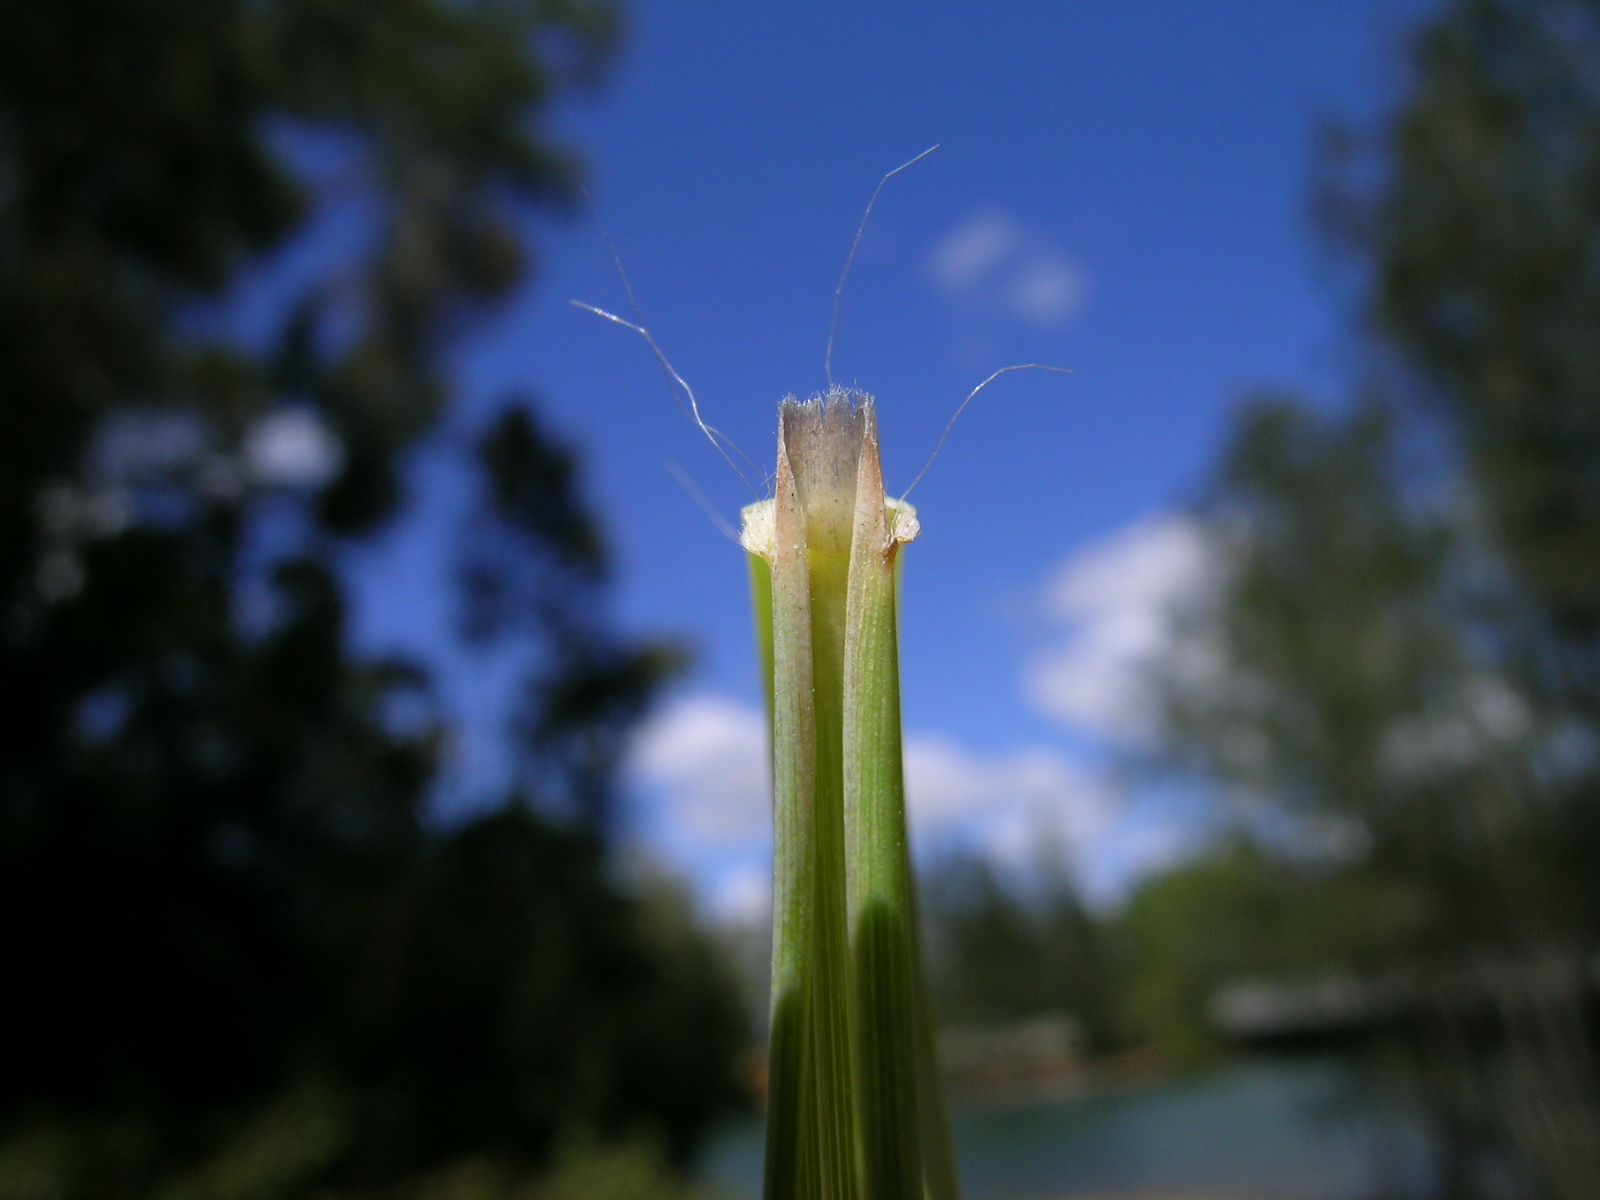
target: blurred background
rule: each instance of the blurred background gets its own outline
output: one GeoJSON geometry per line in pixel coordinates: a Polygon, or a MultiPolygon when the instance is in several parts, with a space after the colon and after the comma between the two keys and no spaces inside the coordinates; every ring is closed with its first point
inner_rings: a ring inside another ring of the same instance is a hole
{"type": "Polygon", "coordinates": [[[909,794],[936,1011],[969,1198],[1581,1200],[1600,1192],[1600,3],[1587,0],[1400,0],[751,6],[722,0],[0,0],[0,980],[10,1001],[0,1068],[0,1200],[635,1200],[759,1195],[770,841],[764,736],[743,559],[726,528],[765,484],[761,465],[731,470],[692,426],[641,338],[572,306],[573,298],[647,323],[708,414],[757,465],[770,459],[776,400],[824,388],[835,287],[869,196],[886,170],[941,144],[882,191],[839,302],[832,379],[878,395],[890,487],[912,483],[963,395],[1000,366],[1041,361],[1072,371],[1005,374],[970,407],[913,495],[926,533],[906,556],[902,638],[909,794]]]}

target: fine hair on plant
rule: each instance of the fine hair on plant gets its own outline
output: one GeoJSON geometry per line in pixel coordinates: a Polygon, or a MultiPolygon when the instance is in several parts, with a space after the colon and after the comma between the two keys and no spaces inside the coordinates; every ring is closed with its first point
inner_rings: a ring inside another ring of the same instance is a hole
{"type": "MultiPolygon", "coordinates": [[[[842,290],[873,207],[886,181],[931,153],[935,145],[884,176],[868,201],[834,295],[825,362],[826,392],[803,402],[789,396],[779,404],[776,467],[769,477],[703,417],[698,400],[649,332],[617,251],[602,227],[636,320],[577,301],[573,304],[644,337],[682,408],[753,492],[736,456],[770,481],[768,497],[744,507],[739,540],[747,553],[771,747],[774,834],[773,943],[764,1192],[766,1200],[955,1200],[959,1191],[923,970],[904,790],[898,636],[901,549],[921,530],[914,508],[885,492],[875,402],[867,393],[835,387],[831,365],[842,290]]],[[[1064,369],[1030,362],[1000,368],[977,385],[959,405],[911,487],[921,480],[966,406],[997,377],[1015,369],[1064,369]]],[[[705,500],[673,463],[687,490],[705,500]]]]}

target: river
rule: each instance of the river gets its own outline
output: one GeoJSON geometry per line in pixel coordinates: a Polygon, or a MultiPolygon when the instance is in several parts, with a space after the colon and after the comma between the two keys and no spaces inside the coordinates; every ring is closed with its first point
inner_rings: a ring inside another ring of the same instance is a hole
{"type": "MultiPolygon", "coordinates": [[[[958,1107],[953,1117],[964,1200],[1063,1200],[1084,1197],[1150,1200],[1350,1200],[1427,1195],[1427,1154],[1416,1123],[1375,1097],[1349,1069],[1331,1060],[1240,1061],[1185,1080],[1059,1100],[958,1107]]],[[[703,1177],[731,1200],[754,1200],[760,1195],[761,1131],[758,1121],[730,1127],[712,1142],[703,1161],[703,1177]]]]}

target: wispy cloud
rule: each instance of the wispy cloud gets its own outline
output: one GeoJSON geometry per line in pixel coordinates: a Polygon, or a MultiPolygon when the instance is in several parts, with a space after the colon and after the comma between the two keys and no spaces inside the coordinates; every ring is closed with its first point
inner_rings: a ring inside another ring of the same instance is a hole
{"type": "Polygon", "coordinates": [[[1042,844],[1076,855],[1105,830],[1113,808],[1111,795],[1094,777],[1054,748],[1029,747],[999,755],[975,754],[948,737],[924,735],[908,737],[905,748],[908,810],[914,833],[932,841],[962,840],[1011,865],[1028,866],[1042,844]]]}
{"type": "Polygon", "coordinates": [[[1198,523],[1183,515],[1167,514],[1143,520],[1073,555],[1057,568],[1044,587],[1042,601],[1046,616],[1059,627],[1060,635],[1030,663],[1026,680],[1029,694],[1043,712],[1077,728],[1122,742],[1146,740],[1154,731],[1157,715],[1150,669],[1174,648],[1174,605],[1203,586],[1210,572],[1207,547],[1198,523]]]}
{"type": "Polygon", "coordinates": [[[1042,330],[1060,329],[1081,311],[1087,297],[1087,278],[1081,269],[1050,240],[1001,209],[985,209],[974,214],[943,235],[932,248],[927,263],[929,276],[946,298],[962,306],[999,314],[1042,330]]]}
{"type": "Polygon", "coordinates": [[[1017,221],[1006,213],[992,210],[974,215],[944,235],[934,247],[929,258],[929,270],[934,280],[948,293],[959,294],[975,287],[993,270],[1019,252],[1024,242],[1023,232],[1017,221]]]}
{"type": "Polygon", "coordinates": [[[1011,280],[1007,298],[1011,311],[1024,320],[1042,328],[1053,328],[1064,324],[1079,312],[1086,297],[1086,281],[1081,271],[1063,258],[1040,254],[1022,265],[1011,280]]]}

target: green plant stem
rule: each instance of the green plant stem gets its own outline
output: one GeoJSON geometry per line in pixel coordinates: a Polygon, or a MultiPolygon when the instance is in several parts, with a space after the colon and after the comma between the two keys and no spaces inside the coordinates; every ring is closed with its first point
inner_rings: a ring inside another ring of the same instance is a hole
{"type": "Polygon", "coordinates": [[[775,497],[746,510],[745,532],[768,697],[772,748],[775,844],[773,994],[765,1193],[772,1200],[954,1200],[954,1176],[922,979],[904,798],[897,639],[898,547],[917,533],[914,512],[884,496],[875,414],[870,400],[835,392],[822,400],[781,406],[775,497]]]}

